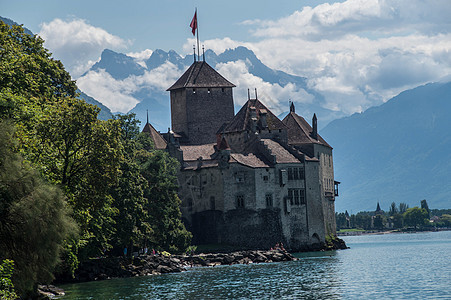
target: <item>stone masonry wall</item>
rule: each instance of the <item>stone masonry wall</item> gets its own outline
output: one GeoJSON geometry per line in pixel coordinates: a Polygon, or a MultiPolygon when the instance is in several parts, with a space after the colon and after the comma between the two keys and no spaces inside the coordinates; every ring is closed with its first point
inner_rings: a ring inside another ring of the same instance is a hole
{"type": "Polygon", "coordinates": [[[191,144],[203,144],[216,142],[216,133],[222,125],[223,123],[231,121],[234,116],[234,110],[232,88],[199,88],[195,89],[186,89],[186,111],[187,117],[186,121],[187,133],[191,144]]]}

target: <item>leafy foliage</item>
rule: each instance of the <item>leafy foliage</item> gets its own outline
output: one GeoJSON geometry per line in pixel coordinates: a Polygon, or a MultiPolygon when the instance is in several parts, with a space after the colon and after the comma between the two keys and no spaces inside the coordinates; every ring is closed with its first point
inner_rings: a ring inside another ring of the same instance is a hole
{"type": "Polygon", "coordinates": [[[6,259],[1,262],[0,267],[0,299],[5,300],[13,300],[18,298],[18,297],[14,290],[14,285],[11,280],[11,278],[13,274],[14,266],[14,262],[11,260],[6,259]]]}
{"type": "Polygon", "coordinates": [[[43,46],[43,40],[36,36],[26,35],[20,26],[10,27],[0,22],[0,127],[0,244],[0,259],[13,259],[17,267],[12,279],[21,297],[34,291],[37,283],[49,282],[61,255],[64,263],[57,272],[73,273],[79,261],[129,246],[131,255],[133,246],[149,245],[162,251],[183,252],[190,244],[191,236],[180,220],[180,200],[177,195],[176,173],[179,164],[166,153],[154,150],[150,138],[145,134],[139,132],[138,122],[133,115],[117,116],[114,120],[100,121],[97,117],[100,109],[77,98],[75,83],[59,61],[52,59],[50,54],[43,46]]]}
{"type": "Polygon", "coordinates": [[[53,269],[59,261],[59,256],[65,238],[76,233],[76,227],[69,215],[69,211],[64,199],[64,195],[60,189],[45,182],[38,173],[17,154],[12,151],[12,147],[14,140],[12,127],[1,120],[0,123],[0,167],[0,259],[12,259],[16,263],[17,269],[13,277],[17,289],[20,295],[25,295],[32,292],[36,282],[49,282],[52,278],[53,269]]]}
{"type": "Polygon", "coordinates": [[[186,229],[181,221],[180,202],[177,192],[176,174],[179,163],[165,152],[159,151],[154,151],[142,157],[142,167],[141,171],[144,178],[149,182],[144,192],[144,196],[148,199],[147,209],[149,212],[149,217],[154,233],[154,243],[162,249],[167,249],[171,252],[184,252],[190,244],[192,236],[186,229]]]}
{"type": "Polygon", "coordinates": [[[180,201],[177,195],[177,189],[176,174],[179,166],[177,161],[169,156],[166,152],[153,150],[152,144],[148,135],[144,133],[139,133],[138,123],[133,114],[115,117],[121,122],[122,134],[122,141],[125,150],[124,159],[121,163],[121,175],[119,180],[120,184],[115,191],[118,196],[115,205],[120,212],[117,219],[118,227],[117,241],[123,246],[135,243],[142,246],[148,245],[161,250],[165,249],[171,252],[184,252],[189,245],[192,237],[181,222],[180,201]]]}
{"type": "Polygon", "coordinates": [[[66,72],[61,62],[50,57],[51,54],[43,46],[44,41],[40,37],[27,35],[21,26],[9,26],[0,21],[0,88],[7,89],[12,93],[16,95],[24,95],[30,100],[42,103],[56,97],[74,97],[76,89],[75,82],[71,80],[70,74],[66,72]]]}
{"type": "Polygon", "coordinates": [[[422,227],[427,224],[428,218],[428,213],[425,208],[413,207],[413,208],[406,209],[408,210],[403,214],[405,224],[410,226],[414,226],[416,230],[417,227],[422,227]]]}

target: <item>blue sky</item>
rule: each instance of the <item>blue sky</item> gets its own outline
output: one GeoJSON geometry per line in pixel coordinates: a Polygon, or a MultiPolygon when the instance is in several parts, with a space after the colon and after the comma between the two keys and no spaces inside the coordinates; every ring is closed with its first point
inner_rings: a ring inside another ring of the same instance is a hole
{"type": "MultiPolygon", "coordinates": [[[[195,7],[198,7],[200,42],[218,54],[229,48],[244,46],[252,50],[269,67],[307,78],[308,86],[325,97],[321,106],[332,112],[324,124],[332,119],[361,112],[372,106],[379,105],[404,90],[426,83],[450,78],[451,69],[451,0],[405,0],[279,1],[211,1],[174,0],[162,1],[71,1],[51,0],[5,1],[0,2],[0,15],[21,23],[45,39],[45,45],[68,69],[81,89],[116,111],[125,112],[137,103],[132,94],[145,85],[152,85],[163,90],[172,84],[183,71],[168,65],[137,78],[128,78],[119,82],[104,72],[91,72],[80,78],[100,57],[101,52],[106,48],[129,55],[140,61],[148,58],[155,49],[174,50],[183,55],[191,53],[194,42],[189,26],[195,7]]],[[[287,111],[287,99],[307,103],[313,99],[304,89],[293,85],[281,86],[265,82],[248,73],[246,61],[215,66],[220,72],[236,84],[235,95],[245,95],[248,87],[257,87],[261,98],[276,113],[287,111]]],[[[247,98],[235,96],[236,101],[247,98]]]]}
{"type": "Polygon", "coordinates": [[[184,40],[190,36],[189,24],[197,6],[201,39],[209,39],[229,37],[236,40],[255,40],[241,24],[244,20],[255,19],[276,19],[287,16],[296,10],[308,5],[317,5],[326,1],[279,0],[241,1],[236,0],[228,1],[191,1],[170,0],[158,1],[151,0],[143,1],[115,1],[79,0],[75,1],[47,0],[17,0],[13,1],[1,1],[0,8],[1,15],[26,26],[35,33],[40,32],[43,23],[49,23],[57,18],[65,20],[78,19],[83,19],[92,26],[101,28],[112,34],[131,41],[127,49],[132,52],[158,48],[165,50],[173,49],[181,53],[184,40]]]}

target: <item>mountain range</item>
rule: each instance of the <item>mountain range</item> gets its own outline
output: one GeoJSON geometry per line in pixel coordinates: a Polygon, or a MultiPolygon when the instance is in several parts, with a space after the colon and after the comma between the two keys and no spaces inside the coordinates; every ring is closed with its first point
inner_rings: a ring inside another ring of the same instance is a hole
{"type": "MultiPolygon", "coordinates": [[[[168,52],[158,49],[154,51],[150,57],[141,64],[132,57],[106,49],[102,52],[100,61],[96,63],[85,73],[80,77],[80,81],[91,72],[105,72],[116,80],[120,81],[130,78],[138,78],[168,63],[172,64],[178,69],[178,76],[164,88],[149,84],[140,86],[128,94],[140,102],[129,111],[135,113],[140,122],[145,122],[147,110],[149,111],[149,118],[158,130],[165,131],[170,125],[169,93],[165,91],[194,61],[194,55],[181,56],[172,50],[168,52]]],[[[336,118],[337,112],[321,107],[325,97],[308,87],[306,78],[271,69],[262,63],[252,51],[244,47],[238,47],[234,49],[229,49],[218,55],[211,50],[205,51],[205,61],[214,68],[221,64],[225,64],[240,61],[245,62],[247,71],[264,82],[274,85],[278,85],[282,88],[290,84],[315,100],[308,103],[297,102],[297,108],[310,118],[315,113],[319,116],[320,124],[324,125],[329,121],[336,118]]],[[[235,89],[235,103],[244,103],[247,98],[247,93],[238,94],[235,89]],[[237,101],[239,97],[242,101],[237,101]]],[[[242,82],[235,82],[234,78],[226,78],[238,86],[242,82]]],[[[236,104],[235,111],[239,110],[241,106],[236,104]]],[[[287,104],[289,99],[286,99],[287,104]]]]}
{"type": "MultiPolygon", "coordinates": [[[[296,103],[296,111],[309,121],[314,112],[328,125],[321,129],[320,133],[334,149],[335,179],[341,182],[340,189],[340,196],[336,198],[336,210],[354,213],[364,210],[375,210],[378,201],[384,210],[388,210],[389,204],[404,202],[412,207],[418,205],[422,199],[427,199],[430,208],[451,208],[451,82],[432,83],[405,91],[380,106],[370,108],[364,112],[340,119],[336,112],[322,108],[324,97],[308,87],[306,78],[292,75],[269,68],[260,61],[252,51],[244,47],[232,48],[218,55],[209,49],[205,53],[205,60],[214,68],[231,62],[244,61],[248,72],[259,78],[265,83],[276,84],[284,87],[288,84],[292,84],[312,97],[313,101],[306,103],[296,103]]],[[[95,63],[81,78],[88,76],[88,72],[105,72],[119,82],[130,78],[137,79],[168,63],[172,64],[177,70],[174,81],[195,61],[193,55],[182,57],[174,51],[155,50],[149,58],[140,62],[130,56],[105,49],[99,62],[95,63]]],[[[141,85],[138,89],[130,91],[130,95],[139,101],[130,111],[135,113],[143,124],[146,119],[146,111],[149,110],[150,121],[158,130],[165,131],[170,124],[169,94],[164,88],[151,85],[141,85]]],[[[99,119],[109,119],[112,114],[110,109],[97,100],[80,91],[80,98],[101,108],[99,119]]],[[[248,96],[235,93],[235,104],[240,99],[245,101],[248,96]]],[[[10,25],[18,23],[0,16],[1,20],[10,25]]],[[[238,86],[242,83],[235,78],[226,78],[238,86]]],[[[287,114],[279,111],[279,116],[283,118],[287,114]]],[[[239,109],[237,104],[235,111],[239,109]]]]}
{"type": "Polygon", "coordinates": [[[340,195],[336,201],[336,211],[348,210],[355,213],[362,210],[375,210],[378,201],[384,210],[388,210],[391,203],[407,203],[410,207],[419,206],[421,200],[426,199],[430,208],[451,208],[451,82],[445,83],[432,83],[402,92],[382,105],[348,117],[332,121],[321,131],[321,135],[334,147],[334,159],[335,179],[341,182],[340,195]]]}
{"type": "MultiPolygon", "coordinates": [[[[398,203],[405,202],[411,207],[418,205],[422,199],[426,199],[432,208],[450,208],[451,204],[451,148],[451,117],[451,83],[432,83],[403,92],[382,105],[348,117],[332,121],[319,132],[334,148],[335,175],[337,180],[342,182],[336,204],[337,211],[347,210],[353,212],[376,209],[377,201],[386,211],[392,202],[398,203]]],[[[313,104],[305,105],[296,103],[296,111],[309,120],[314,111],[319,115],[332,113],[320,107],[323,100],[321,95],[308,88],[305,78],[274,70],[264,65],[251,50],[241,47],[216,55],[212,50],[205,51],[205,60],[213,67],[240,60],[245,61],[249,73],[260,78],[265,82],[284,86],[290,83],[304,90],[315,98],[313,104]]],[[[193,55],[182,57],[173,51],[155,50],[142,66],[132,58],[106,49],[102,54],[101,60],[92,67],[90,71],[104,70],[117,80],[122,80],[130,76],[142,76],[147,72],[169,62],[176,66],[181,74],[194,60],[193,55]]],[[[132,95],[142,101],[130,111],[136,113],[141,122],[145,120],[148,108],[150,120],[160,130],[164,131],[169,125],[169,93],[150,86],[141,88],[132,95]]],[[[282,118],[287,113],[281,113],[282,118]]]]}

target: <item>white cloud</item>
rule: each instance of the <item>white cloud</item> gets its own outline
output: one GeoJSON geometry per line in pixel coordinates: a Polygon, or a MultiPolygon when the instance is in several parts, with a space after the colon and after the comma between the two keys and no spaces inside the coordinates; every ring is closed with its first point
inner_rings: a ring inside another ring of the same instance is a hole
{"type": "Polygon", "coordinates": [[[261,37],[283,37],[295,36],[318,40],[324,38],[334,39],[342,35],[359,32],[364,33],[371,30],[371,36],[378,36],[409,31],[428,33],[433,32],[448,32],[451,26],[449,18],[451,14],[451,6],[448,0],[423,1],[419,0],[348,0],[343,2],[330,4],[326,3],[313,7],[305,7],[300,11],[296,11],[289,16],[278,20],[263,21],[259,20],[250,20],[242,23],[257,26],[253,31],[254,35],[261,37]]]}
{"type": "MultiPolygon", "coordinates": [[[[327,4],[304,8],[278,20],[248,20],[241,23],[254,33],[253,42],[242,42],[229,38],[205,40],[201,44],[219,54],[230,48],[244,46],[254,51],[258,58],[271,68],[307,78],[309,92],[293,84],[283,86],[269,83],[249,73],[249,62],[241,61],[219,64],[216,68],[222,75],[237,85],[234,94],[236,104],[241,105],[247,100],[247,89],[258,89],[259,98],[277,114],[288,109],[288,100],[323,108],[326,120],[362,111],[372,106],[380,104],[404,90],[428,82],[440,80],[451,73],[451,5],[448,0],[421,1],[417,0],[348,0],[339,3],[327,4]],[[319,100],[312,95],[312,90],[325,97],[319,100]]],[[[173,83],[184,71],[168,63],[141,76],[134,76],[121,81],[114,80],[102,73],[90,74],[77,82],[82,89],[114,110],[125,111],[138,101],[132,95],[145,87],[163,91],[173,83]]],[[[127,54],[142,65],[153,51],[147,49],[141,52],[127,54]]],[[[192,53],[192,46],[197,41],[191,37],[183,46],[185,53],[192,53]]],[[[86,65],[92,64],[100,54],[100,50],[86,65]]],[[[120,40],[115,46],[124,46],[127,42],[120,40]]]]}
{"type": "Polygon", "coordinates": [[[114,112],[127,112],[136,105],[140,101],[135,98],[132,95],[138,88],[136,84],[133,80],[116,80],[109,74],[102,69],[95,71],[90,71],[84,76],[77,80],[77,84],[80,89],[88,95],[93,97],[109,108],[114,112]]]}
{"type": "Polygon", "coordinates": [[[240,60],[238,61],[215,65],[220,74],[229,79],[237,84],[234,93],[234,100],[235,104],[241,106],[247,101],[248,93],[248,89],[250,90],[251,98],[255,98],[255,89],[257,89],[258,99],[262,101],[270,110],[277,115],[288,110],[288,103],[290,100],[302,103],[311,103],[314,97],[301,88],[292,83],[288,84],[283,87],[278,84],[272,84],[264,81],[260,78],[249,73],[248,68],[248,62],[240,60]]]}
{"type": "MultiPolygon", "coordinates": [[[[167,62],[157,68],[147,71],[141,76],[133,76],[129,79],[134,81],[140,88],[147,87],[151,87],[160,91],[164,91],[168,88],[179,78],[181,74],[184,70],[179,70],[173,63],[167,62]]],[[[129,78],[125,79],[128,80],[129,78]]]]}
{"type": "Polygon", "coordinates": [[[147,66],[145,63],[146,60],[149,59],[153,52],[151,49],[146,49],[140,52],[132,52],[125,54],[128,56],[133,57],[138,64],[145,68],[147,68],[147,66]]]}
{"type": "Polygon", "coordinates": [[[270,67],[308,78],[309,87],[325,96],[325,101],[321,105],[325,108],[349,114],[380,104],[403,90],[432,81],[436,81],[451,73],[451,25],[451,6],[447,0],[425,1],[396,1],[392,0],[378,1],[347,0],[341,3],[323,4],[313,7],[305,7],[287,17],[276,20],[265,21],[259,20],[244,22],[260,40],[252,44],[252,48],[258,57],[270,67]]]}
{"type": "Polygon", "coordinates": [[[105,48],[120,49],[126,48],[128,42],[116,36],[109,33],[101,28],[92,26],[82,19],[74,19],[69,21],[65,21],[57,18],[49,23],[43,23],[39,34],[45,41],[45,47],[52,52],[54,57],[62,61],[68,71],[71,73],[72,77],[76,78],[84,72],[99,58],[101,53],[105,48]]]}
{"type": "Polygon", "coordinates": [[[178,70],[176,66],[168,62],[150,71],[145,71],[144,75],[138,76],[133,75],[121,80],[115,79],[103,69],[96,71],[89,71],[85,76],[81,77],[77,80],[77,84],[82,91],[104,104],[114,112],[120,112],[125,113],[132,109],[140,101],[134,95],[138,93],[143,89],[153,89],[159,92],[165,90],[176,81],[183,70],[178,70]]]}

